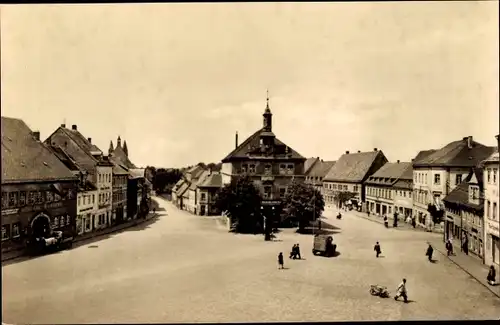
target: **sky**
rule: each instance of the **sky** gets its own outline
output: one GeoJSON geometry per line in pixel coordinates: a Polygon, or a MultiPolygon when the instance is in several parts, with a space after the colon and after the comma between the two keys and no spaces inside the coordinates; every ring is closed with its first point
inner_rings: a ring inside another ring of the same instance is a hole
{"type": "Polygon", "coordinates": [[[345,151],[381,149],[390,161],[409,161],[421,150],[438,148],[469,135],[484,145],[496,145],[495,135],[499,134],[499,67],[498,2],[447,2],[279,3],[201,3],[57,5],[1,5],[0,10],[1,52],[1,115],[22,119],[45,140],[61,123],[78,125],[78,129],[105,152],[118,135],[127,142],[130,158],[137,166],[181,167],[202,162],[218,162],[234,149],[237,130],[240,142],[261,127],[268,89],[273,117],[273,130],[277,137],[304,156],[336,161],[345,151]]]}

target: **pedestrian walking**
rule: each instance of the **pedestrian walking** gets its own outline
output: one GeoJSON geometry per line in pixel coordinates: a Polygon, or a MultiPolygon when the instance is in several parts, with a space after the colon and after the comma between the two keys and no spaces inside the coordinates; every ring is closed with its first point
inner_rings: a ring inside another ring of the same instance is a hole
{"type": "Polygon", "coordinates": [[[398,213],[396,212],[395,211],[394,216],[393,227],[397,228],[398,224],[398,213]]]}
{"type": "Polygon", "coordinates": [[[403,279],[399,286],[398,286],[396,295],[393,299],[398,300],[399,297],[403,297],[405,303],[408,303],[407,291],[406,286],[406,279],[403,279]]]}
{"type": "Polygon", "coordinates": [[[296,255],[299,260],[301,259],[300,248],[299,244],[297,242],[296,247],[296,255]]]}
{"type": "Polygon", "coordinates": [[[380,256],[381,252],[381,248],[379,242],[377,241],[374,247],[374,251],[376,252],[376,257],[378,258],[380,256]]]}
{"type": "Polygon", "coordinates": [[[284,261],[283,254],[281,251],[278,255],[278,264],[279,264],[278,268],[280,269],[284,269],[284,261]]]}
{"type": "Polygon", "coordinates": [[[462,244],[462,249],[465,254],[468,255],[469,248],[468,245],[468,240],[467,236],[465,236],[462,244]]]}
{"type": "Polygon", "coordinates": [[[289,259],[290,258],[296,259],[296,244],[294,244],[290,253],[289,259]]]}
{"type": "Polygon", "coordinates": [[[370,215],[370,211],[368,209],[367,214],[368,218],[370,215]]]}
{"type": "Polygon", "coordinates": [[[388,227],[388,219],[386,215],[384,215],[384,219],[382,220],[384,220],[384,224],[387,229],[388,227]]]}
{"type": "Polygon", "coordinates": [[[429,261],[432,262],[433,248],[430,244],[429,245],[426,252],[426,256],[427,256],[429,261]]]}
{"type": "Polygon", "coordinates": [[[413,228],[416,228],[416,220],[413,216],[412,220],[412,224],[413,228]]]}
{"type": "Polygon", "coordinates": [[[487,280],[490,285],[495,285],[496,279],[496,271],[493,265],[491,265],[487,276],[487,280]]]}
{"type": "Polygon", "coordinates": [[[447,252],[447,256],[450,256],[451,254],[451,244],[449,240],[447,240],[445,244],[445,247],[447,252]]]}

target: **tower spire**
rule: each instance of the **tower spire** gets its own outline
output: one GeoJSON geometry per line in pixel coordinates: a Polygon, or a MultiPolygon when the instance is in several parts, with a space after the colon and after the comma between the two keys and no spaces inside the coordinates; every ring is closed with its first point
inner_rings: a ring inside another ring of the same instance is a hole
{"type": "Polygon", "coordinates": [[[269,106],[269,91],[267,88],[266,93],[266,109],[270,109],[269,106]]]}

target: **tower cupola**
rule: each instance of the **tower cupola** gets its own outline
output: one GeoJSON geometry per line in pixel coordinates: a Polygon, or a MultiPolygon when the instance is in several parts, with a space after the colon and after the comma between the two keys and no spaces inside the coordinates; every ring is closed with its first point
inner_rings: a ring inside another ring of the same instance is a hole
{"type": "Polygon", "coordinates": [[[263,127],[265,131],[273,132],[272,131],[272,114],[269,105],[269,93],[267,90],[266,106],[265,113],[264,111],[263,118],[263,127]]]}

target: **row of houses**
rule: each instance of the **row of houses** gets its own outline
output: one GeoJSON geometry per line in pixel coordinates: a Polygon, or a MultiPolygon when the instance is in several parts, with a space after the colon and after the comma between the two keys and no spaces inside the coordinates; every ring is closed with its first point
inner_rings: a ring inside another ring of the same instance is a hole
{"type": "Polygon", "coordinates": [[[72,241],[77,237],[119,224],[138,217],[146,212],[150,186],[144,177],[144,170],[138,168],[128,159],[128,149],[125,141],[122,147],[120,136],[114,148],[111,143],[107,156],[93,143],[91,138],[85,138],[74,124],[70,129],[63,123],[44,141],[40,141],[40,132],[31,130],[23,120],[13,118],[1,117],[2,139],[2,253],[14,251],[21,255],[28,244],[36,238],[49,238],[54,231],[61,232],[65,241],[72,241]]]}
{"type": "Polygon", "coordinates": [[[482,258],[485,262],[498,264],[500,256],[498,190],[499,184],[498,147],[489,147],[475,141],[471,136],[450,143],[439,149],[426,150],[419,152],[411,162],[389,162],[383,153],[376,148],[371,152],[361,152],[351,153],[347,151],[335,162],[327,162],[317,158],[306,159],[305,182],[321,188],[326,204],[339,206],[343,203],[341,193],[350,193],[350,203],[361,211],[382,216],[395,214],[405,219],[409,217],[414,219],[417,225],[435,231],[442,231],[446,239],[451,238],[467,243],[470,252],[482,258]]]}

